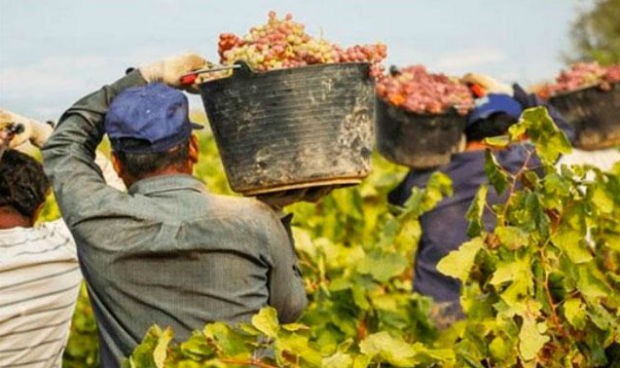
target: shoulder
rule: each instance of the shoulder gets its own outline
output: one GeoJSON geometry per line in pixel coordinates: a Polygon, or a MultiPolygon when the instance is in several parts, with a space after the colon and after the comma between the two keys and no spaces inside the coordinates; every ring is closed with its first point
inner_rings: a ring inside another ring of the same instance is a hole
{"type": "Polygon", "coordinates": [[[62,218],[56,220],[40,223],[35,228],[43,243],[57,244],[55,246],[66,251],[66,252],[72,256],[76,256],[77,253],[74,239],[68,227],[62,218]]]}
{"type": "Polygon", "coordinates": [[[218,212],[218,216],[235,218],[241,222],[247,222],[267,228],[276,227],[283,227],[276,212],[267,205],[253,198],[238,197],[219,195],[211,195],[211,205],[214,211],[218,212]]]}

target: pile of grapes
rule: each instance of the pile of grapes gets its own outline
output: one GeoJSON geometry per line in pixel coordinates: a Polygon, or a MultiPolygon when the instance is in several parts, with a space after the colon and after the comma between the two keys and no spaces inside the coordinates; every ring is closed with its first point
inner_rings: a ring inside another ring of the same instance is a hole
{"type": "Polygon", "coordinates": [[[468,87],[457,78],[449,77],[443,74],[433,74],[428,72],[424,66],[417,65],[395,70],[389,75],[383,76],[377,80],[376,89],[378,96],[390,104],[412,112],[424,114],[442,114],[453,108],[460,114],[465,115],[474,107],[474,100],[471,92],[468,87]]]}
{"type": "Polygon", "coordinates": [[[557,77],[555,83],[545,85],[538,93],[541,97],[546,98],[553,96],[557,94],[597,85],[604,89],[608,89],[611,83],[620,81],[620,64],[609,66],[601,66],[595,62],[590,63],[577,63],[573,65],[567,70],[563,70],[557,77]]]}
{"type": "Polygon", "coordinates": [[[283,19],[279,19],[274,11],[268,13],[268,22],[264,25],[251,28],[248,34],[242,37],[229,33],[220,34],[218,45],[218,50],[221,64],[232,64],[237,61],[244,61],[255,71],[266,71],[283,68],[300,67],[315,64],[354,62],[367,62],[371,64],[371,77],[379,76],[384,72],[381,63],[387,54],[387,46],[381,43],[361,46],[357,45],[344,49],[322,38],[314,38],[304,31],[304,25],[293,21],[291,14],[287,14],[283,19]]]}

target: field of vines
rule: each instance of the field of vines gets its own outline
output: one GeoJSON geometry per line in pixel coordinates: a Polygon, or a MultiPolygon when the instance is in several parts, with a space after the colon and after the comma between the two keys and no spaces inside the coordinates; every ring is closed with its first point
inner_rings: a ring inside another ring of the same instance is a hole
{"type": "MultiPolygon", "coordinates": [[[[571,149],[543,109],[528,110],[508,138],[516,140],[528,133],[544,165],[542,174],[524,170],[512,175],[501,168],[489,151],[486,166],[490,186],[509,194],[506,204],[492,206],[498,222],[493,232],[486,233],[480,223],[488,187],[481,188],[468,213],[470,241],[441,261],[439,270],[464,282],[461,300],[467,318],[440,332],[429,318],[434,308],[430,299],[411,292],[413,259],[420,232],[417,218],[445,196],[452,195],[450,179],[436,173],[425,190],[414,190],[405,208],[389,208],[385,196],[405,174],[406,168],[392,165],[375,153],[372,173],[360,186],[335,190],[318,204],[300,203],[286,209],[294,214],[294,236],[310,304],[298,323],[279,326],[274,309],[264,308],[246,324],[233,326],[217,322],[202,327],[187,341],[174,341],[174,332],[164,326],[152,326],[125,365],[129,367],[331,367],[336,368],[357,367],[620,367],[620,163],[608,174],[589,167],[553,168],[558,155],[571,149]]],[[[64,360],[63,367],[96,367],[98,360],[96,327],[84,288],[79,299],[64,360]]],[[[230,194],[214,140],[208,132],[201,135],[201,158],[195,172],[213,192],[230,194]]],[[[44,210],[46,220],[59,216],[53,203],[44,210]]],[[[497,139],[492,144],[502,146],[508,141],[497,139]]]]}

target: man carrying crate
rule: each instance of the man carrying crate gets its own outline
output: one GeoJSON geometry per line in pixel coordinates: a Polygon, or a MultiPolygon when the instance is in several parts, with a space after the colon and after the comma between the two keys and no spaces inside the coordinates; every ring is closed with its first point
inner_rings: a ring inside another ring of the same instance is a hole
{"type": "Polygon", "coordinates": [[[172,326],[178,339],[187,339],[193,331],[212,321],[237,322],[247,320],[263,306],[270,305],[277,308],[281,322],[293,322],[302,312],[307,302],[293,246],[284,226],[270,207],[253,199],[220,196],[209,193],[202,182],[191,174],[198,157],[198,141],[192,130],[196,126],[188,120],[187,98],[173,87],[180,87],[180,77],[205,65],[206,61],[197,55],[187,54],[145,66],[79,100],[62,116],[57,128],[43,150],[46,171],[50,177],[63,215],[76,240],[79,258],[99,328],[102,367],[116,367],[123,357],[129,356],[150,325],[172,326]],[[128,187],[127,194],[104,186],[100,173],[93,164],[93,153],[106,132],[112,144],[114,167],[128,187]]]}
{"type": "MultiPolygon", "coordinates": [[[[486,138],[506,134],[510,126],[517,122],[523,109],[540,105],[541,101],[523,91],[518,85],[514,86],[512,96],[508,93],[510,87],[503,86],[486,76],[478,77],[470,76],[468,81],[475,83],[485,82],[484,86],[485,90],[478,100],[476,108],[470,113],[465,130],[467,144],[464,151],[453,155],[450,163],[436,169],[451,177],[454,196],[445,198],[439,202],[435,208],[419,217],[422,233],[419,242],[414,267],[414,290],[422,294],[431,296],[436,303],[432,316],[439,328],[445,328],[464,316],[459,303],[460,293],[460,284],[458,280],[442,274],[436,268],[439,261],[450,252],[468,240],[466,214],[480,186],[489,182],[485,169],[485,146],[482,141],[486,138]]],[[[495,153],[498,161],[508,172],[515,173],[525,165],[532,170],[541,166],[537,156],[529,157],[528,152],[522,145],[513,145],[495,153]]],[[[391,204],[403,206],[410,195],[413,187],[425,187],[434,170],[411,170],[400,184],[389,193],[388,200],[391,204]]],[[[559,127],[570,139],[573,135],[572,129],[554,110],[550,109],[551,116],[559,127]]],[[[487,209],[483,214],[482,220],[488,232],[495,226],[495,216],[487,209]]],[[[506,199],[497,194],[493,187],[489,187],[487,202],[490,206],[502,202],[506,199]]]]}

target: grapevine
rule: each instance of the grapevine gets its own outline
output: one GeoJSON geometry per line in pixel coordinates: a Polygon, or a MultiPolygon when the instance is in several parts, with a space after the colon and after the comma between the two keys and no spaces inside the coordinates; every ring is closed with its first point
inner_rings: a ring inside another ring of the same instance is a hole
{"type": "Polygon", "coordinates": [[[567,70],[563,70],[556,78],[555,83],[547,84],[538,92],[541,97],[546,98],[562,93],[568,92],[583,88],[597,85],[604,89],[609,89],[611,83],[620,82],[620,64],[608,66],[602,66],[595,62],[590,63],[578,63],[574,64],[567,70]]]}
{"type": "Polygon", "coordinates": [[[276,69],[299,67],[316,64],[321,64],[355,62],[367,62],[371,64],[371,76],[376,77],[382,74],[383,68],[381,64],[387,54],[387,48],[385,44],[380,43],[369,45],[357,45],[347,48],[343,48],[323,38],[316,38],[305,32],[305,28],[303,24],[293,21],[292,15],[288,14],[282,19],[278,18],[276,13],[272,11],[268,13],[268,20],[266,24],[250,28],[250,32],[242,37],[232,33],[223,33],[219,35],[218,50],[221,63],[228,65],[240,61],[246,62],[254,71],[268,71],[276,69]]]}
{"type": "Polygon", "coordinates": [[[467,86],[456,78],[449,77],[443,74],[437,74],[429,73],[424,66],[418,65],[405,67],[399,71],[383,77],[377,81],[376,92],[378,96],[393,106],[400,107],[408,111],[419,113],[441,114],[446,112],[454,107],[460,114],[464,115],[472,109],[474,105],[473,97],[467,86]]]}

